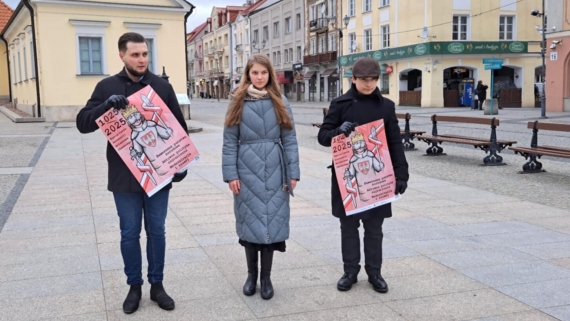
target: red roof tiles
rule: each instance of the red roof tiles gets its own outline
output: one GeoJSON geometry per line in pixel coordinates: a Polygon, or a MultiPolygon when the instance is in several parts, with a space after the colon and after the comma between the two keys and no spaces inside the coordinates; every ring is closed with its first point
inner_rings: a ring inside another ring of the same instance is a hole
{"type": "Polygon", "coordinates": [[[2,31],[11,17],[13,13],[13,9],[12,9],[5,3],[1,0],[0,1],[0,31],[2,31]]]}

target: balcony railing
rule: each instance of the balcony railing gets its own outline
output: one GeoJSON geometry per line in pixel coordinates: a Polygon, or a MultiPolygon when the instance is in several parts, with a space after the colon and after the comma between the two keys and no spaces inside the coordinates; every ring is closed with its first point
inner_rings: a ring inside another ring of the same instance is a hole
{"type": "Polygon", "coordinates": [[[235,70],[237,74],[242,74],[243,72],[243,67],[237,67],[236,70],[235,70]]]}
{"type": "Polygon", "coordinates": [[[200,52],[195,52],[194,54],[194,58],[198,59],[202,59],[203,58],[203,54],[201,52],[199,53],[200,52]]]}
{"type": "Polygon", "coordinates": [[[312,64],[323,63],[332,62],[337,60],[337,54],[336,50],[331,52],[319,53],[320,54],[304,56],[303,60],[303,64],[306,65],[312,64]]]}
{"type": "Polygon", "coordinates": [[[328,18],[316,18],[318,19],[311,20],[309,23],[309,27],[310,31],[315,31],[325,29],[329,28],[328,27],[328,18]]]}
{"type": "Polygon", "coordinates": [[[244,51],[244,47],[243,44],[240,44],[235,47],[236,52],[242,52],[244,51]]]}

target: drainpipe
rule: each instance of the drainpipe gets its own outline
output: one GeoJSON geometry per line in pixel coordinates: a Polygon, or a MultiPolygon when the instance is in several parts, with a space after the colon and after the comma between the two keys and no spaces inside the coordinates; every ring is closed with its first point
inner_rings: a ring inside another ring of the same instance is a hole
{"type": "Polygon", "coordinates": [[[38,67],[38,63],[37,44],[36,37],[35,24],[34,11],[30,3],[30,0],[23,0],[22,3],[27,7],[30,12],[31,22],[32,33],[32,37],[34,53],[34,65],[36,77],[36,85],[37,113],[38,117],[41,117],[41,106],[40,83],[40,71],[38,67]]]}
{"type": "Polygon", "coordinates": [[[8,43],[6,39],[5,39],[3,35],[0,35],[0,39],[6,44],[6,53],[7,57],[6,58],[8,70],[8,77],[9,97],[9,101],[12,102],[12,85],[10,69],[10,53],[8,43]]]}
{"type": "Polygon", "coordinates": [[[186,77],[186,92],[188,92],[188,88],[190,79],[188,73],[188,64],[189,62],[188,55],[187,34],[187,22],[188,18],[193,12],[193,11],[196,7],[190,3],[186,1],[190,6],[191,6],[190,11],[186,12],[184,18],[184,33],[185,59],[186,63],[185,67],[186,73],[185,71],[186,77]]]}

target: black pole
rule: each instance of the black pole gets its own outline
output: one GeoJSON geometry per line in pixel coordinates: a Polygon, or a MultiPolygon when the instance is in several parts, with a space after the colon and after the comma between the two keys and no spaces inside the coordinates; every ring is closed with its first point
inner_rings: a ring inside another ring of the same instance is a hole
{"type": "Polygon", "coordinates": [[[160,77],[168,82],[169,82],[169,76],[167,76],[165,72],[165,68],[163,65],[163,71],[161,76],[160,77]]]}
{"type": "Polygon", "coordinates": [[[9,71],[10,69],[10,53],[9,46],[7,41],[2,34],[1,36],[0,34],[0,38],[6,45],[6,56],[8,75],[8,79],[9,97],[9,101],[12,102],[12,84],[11,75],[9,71]]]}
{"type": "Polygon", "coordinates": [[[542,0],[542,56],[542,70],[541,75],[542,79],[541,80],[542,84],[541,105],[541,118],[546,118],[545,101],[545,71],[546,65],[545,67],[546,44],[546,31],[547,31],[545,11],[545,0],[542,0]]]}
{"type": "Polygon", "coordinates": [[[29,1],[31,0],[23,0],[22,2],[28,9],[30,13],[31,21],[32,36],[34,57],[34,63],[36,83],[36,89],[37,109],[37,113],[38,117],[41,117],[41,107],[40,84],[40,71],[38,67],[38,63],[37,44],[36,39],[35,24],[34,11],[29,1]]]}

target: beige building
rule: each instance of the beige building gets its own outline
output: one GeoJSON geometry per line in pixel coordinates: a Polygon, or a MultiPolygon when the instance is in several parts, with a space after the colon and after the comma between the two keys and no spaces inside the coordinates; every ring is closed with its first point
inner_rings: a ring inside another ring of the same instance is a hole
{"type": "Polygon", "coordinates": [[[0,33],[8,44],[7,56],[10,76],[11,100],[17,108],[35,116],[44,117],[48,121],[73,121],[80,108],[84,106],[97,82],[120,71],[123,65],[118,56],[117,39],[124,33],[130,31],[139,32],[146,38],[150,53],[150,71],[160,75],[164,67],[171,83],[177,93],[186,93],[187,73],[181,66],[186,66],[186,41],[182,39],[182,31],[185,30],[186,21],[194,6],[183,0],[163,0],[77,1],[67,0],[64,5],[59,0],[23,0],[15,10],[10,20],[0,33]],[[175,35],[180,35],[179,41],[175,41],[175,35]]]}
{"type": "Polygon", "coordinates": [[[351,68],[355,61],[362,57],[372,57],[379,62],[382,72],[379,84],[384,95],[401,105],[413,105],[428,107],[470,106],[473,98],[473,84],[480,80],[489,85],[492,74],[495,82],[494,89],[488,91],[487,98],[498,96],[500,107],[535,107],[534,84],[541,65],[540,48],[540,35],[535,28],[538,22],[530,13],[532,9],[540,7],[542,0],[530,0],[519,2],[508,0],[489,0],[485,1],[463,0],[343,0],[342,17],[347,16],[348,24],[343,30],[343,55],[339,60],[344,78],[343,87],[347,88],[351,74],[351,68]],[[502,60],[502,68],[489,70],[482,61],[493,57],[502,60]]]}
{"type": "MultiPolygon", "coordinates": [[[[10,93],[10,89],[9,82],[10,84],[7,60],[7,51],[8,47],[6,43],[3,38],[0,38],[0,58],[0,78],[0,105],[2,105],[9,101],[10,93]]],[[[0,31],[4,29],[5,26],[10,19],[14,11],[6,4],[0,0],[0,31]]]]}
{"type": "Polygon", "coordinates": [[[200,97],[200,93],[203,92],[204,74],[202,42],[202,36],[204,35],[206,28],[206,23],[202,23],[187,35],[187,44],[188,66],[188,88],[189,94],[193,97],[200,97]]]}

